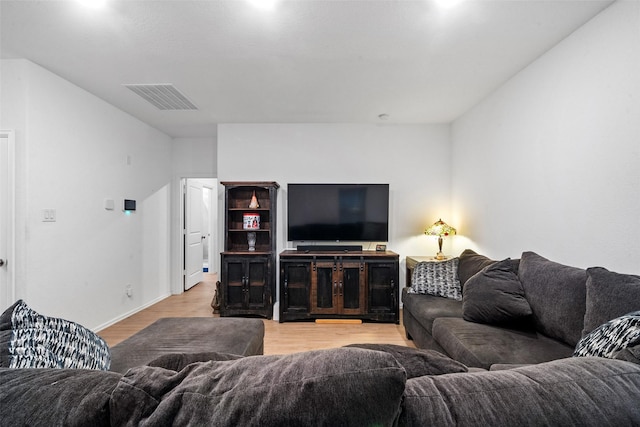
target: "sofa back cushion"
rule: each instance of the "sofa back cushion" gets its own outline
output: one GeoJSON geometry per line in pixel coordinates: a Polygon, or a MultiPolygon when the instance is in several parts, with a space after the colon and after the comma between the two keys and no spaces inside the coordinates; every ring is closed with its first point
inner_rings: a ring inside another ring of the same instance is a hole
{"type": "Polygon", "coordinates": [[[111,425],[109,407],[111,394],[121,378],[121,374],[102,370],[68,369],[47,368],[37,369],[30,368],[24,369],[0,368],[0,425],[5,426],[88,426],[95,427],[111,425]]]}
{"type": "Polygon", "coordinates": [[[586,295],[586,309],[583,334],[584,337],[600,326],[613,319],[631,312],[640,310],[640,276],[616,273],[600,267],[587,268],[586,295]]]}
{"type": "MultiPolygon", "coordinates": [[[[464,286],[469,279],[484,268],[499,261],[493,260],[470,249],[465,249],[459,257],[458,270],[458,277],[464,292],[464,286]]],[[[517,275],[520,259],[511,259],[510,262],[513,272],[517,275]]]]}
{"type": "Polygon", "coordinates": [[[458,277],[462,286],[473,276],[484,268],[497,262],[483,255],[481,255],[470,249],[465,249],[459,257],[458,277]]]}
{"type": "Polygon", "coordinates": [[[586,270],[557,263],[549,260],[533,252],[524,252],[521,258],[518,275],[523,286],[526,298],[532,310],[535,326],[537,330],[545,335],[559,340],[572,346],[576,345],[582,336],[586,306],[586,270]]]}
{"type": "Polygon", "coordinates": [[[252,356],[233,360],[190,364],[179,372],[153,367],[142,366],[129,369],[110,396],[111,425],[205,425],[228,426],[394,425],[399,413],[407,375],[394,356],[385,352],[354,348],[336,348],[284,355],[252,356]]]}
{"type": "Polygon", "coordinates": [[[636,364],[640,364],[640,345],[630,346],[618,352],[613,358],[631,362],[636,364]]]}
{"type": "Polygon", "coordinates": [[[620,361],[595,358],[569,358],[551,362],[513,369],[497,371],[420,377],[408,380],[403,401],[403,410],[398,425],[429,426],[584,426],[640,426],[640,412],[638,408],[638,396],[640,392],[640,366],[620,361]]]}
{"type": "Polygon", "coordinates": [[[467,281],[463,297],[463,318],[467,321],[490,324],[515,325],[531,315],[531,309],[524,295],[524,291],[520,282],[511,265],[511,260],[507,258],[484,268],[467,281]]]}

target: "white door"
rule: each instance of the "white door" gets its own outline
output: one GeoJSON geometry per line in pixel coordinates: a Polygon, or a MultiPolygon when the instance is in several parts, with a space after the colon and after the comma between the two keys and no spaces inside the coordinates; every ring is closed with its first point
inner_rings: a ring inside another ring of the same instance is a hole
{"type": "Polygon", "coordinates": [[[186,185],[185,220],[185,290],[189,289],[199,282],[203,280],[203,195],[203,184],[195,180],[187,180],[186,185]]]}
{"type": "Polygon", "coordinates": [[[14,302],[15,293],[13,273],[15,260],[13,256],[14,246],[14,236],[13,213],[14,203],[13,199],[14,189],[14,136],[12,131],[0,131],[0,311],[2,311],[14,302]]]}

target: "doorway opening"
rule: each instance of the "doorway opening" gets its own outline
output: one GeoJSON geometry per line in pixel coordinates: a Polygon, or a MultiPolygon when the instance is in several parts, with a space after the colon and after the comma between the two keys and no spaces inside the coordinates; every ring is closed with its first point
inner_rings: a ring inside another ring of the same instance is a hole
{"type": "Polygon", "coordinates": [[[181,187],[183,192],[182,196],[183,206],[182,218],[183,242],[183,290],[187,290],[203,280],[203,273],[217,273],[218,269],[217,252],[217,195],[217,180],[212,178],[183,178],[181,187]]]}

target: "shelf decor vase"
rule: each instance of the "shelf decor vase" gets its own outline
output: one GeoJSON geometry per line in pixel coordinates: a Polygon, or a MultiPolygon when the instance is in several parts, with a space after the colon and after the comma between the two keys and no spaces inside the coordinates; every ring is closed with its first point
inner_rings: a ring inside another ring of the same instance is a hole
{"type": "Polygon", "coordinates": [[[256,196],[255,191],[253,193],[248,207],[252,209],[255,209],[259,207],[259,204],[256,196]]]}
{"type": "Polygon", "coordinates": [[[248,250],[251,251],[255,251],[256,240],[257,236],[255,232],[249,232],[248,234],[247,232],[248,244],[248,250]]]}

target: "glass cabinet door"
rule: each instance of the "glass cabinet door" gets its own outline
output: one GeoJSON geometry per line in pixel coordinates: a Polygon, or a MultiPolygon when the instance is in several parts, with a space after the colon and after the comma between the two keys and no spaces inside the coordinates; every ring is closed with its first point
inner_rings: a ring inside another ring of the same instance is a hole
{"type": "Polygon", "coordinates": [[[369,312],[388,312],[392,313],[395,311],[397,294],[395,279],[396,275],[396,264],[392,263],[370,263],[368,266],[369,302],[369,312]]]}
{"type": "Polygon", "coordinates": [[[242,308],[245,304],[245,266],[243,260],[226,259],[223,264],[225,269],[224,276],[226,279],[226,294],[224,300],[226,307],[235,308],[242,308]]]}
{"type": "Polygon", "coordinates": [[[335,313],[336,304],[335,299],[337,295],[337,288],[338,284],[334,277],[334,272],[337,268],[336,262],[318,262],[313,264],[312,285],[312,311],[316,313],[325,313],[330,314],[335,313]]]}
{"type": "Polygon", "coordinates": [[[364,264],[357,262],[341,262],[337,260],[329,262],[318,262],[314,264],[312,275],[312,312],[320,314],[360,314],[365,312],[364,277],[364,264]]]}
{"type": "Polygon", "coordinates": [[[339,295],[341,303],[341,312],[345,314],[357,314],[364,313],[365,308],[364,287],[364,264],[357,262],[345,262],[340,265],[338,283],[339,295]]]}
{"type": "Polygon", "coordinates": [[[283,286],[283,295],[281,295],[284,312],[296,312],[307,313],[309,310],[309,289],[311,281],[310,278],[310,262],[292,263],[287,262],[282,264],[281,279],[283,286]]]}
{"type": "Polygon", "coordinates": [[[245,280],[246,287],[245,291],[248,297],[247,303],[249,308],[257,308],[264,307],[267,303],[265,295],[266,290],[269,264],[268,259],[262,258],[258,258],[254,259],[250,259],[246,261],[247,266],[246,267],[247,272],[245,280]]]}

